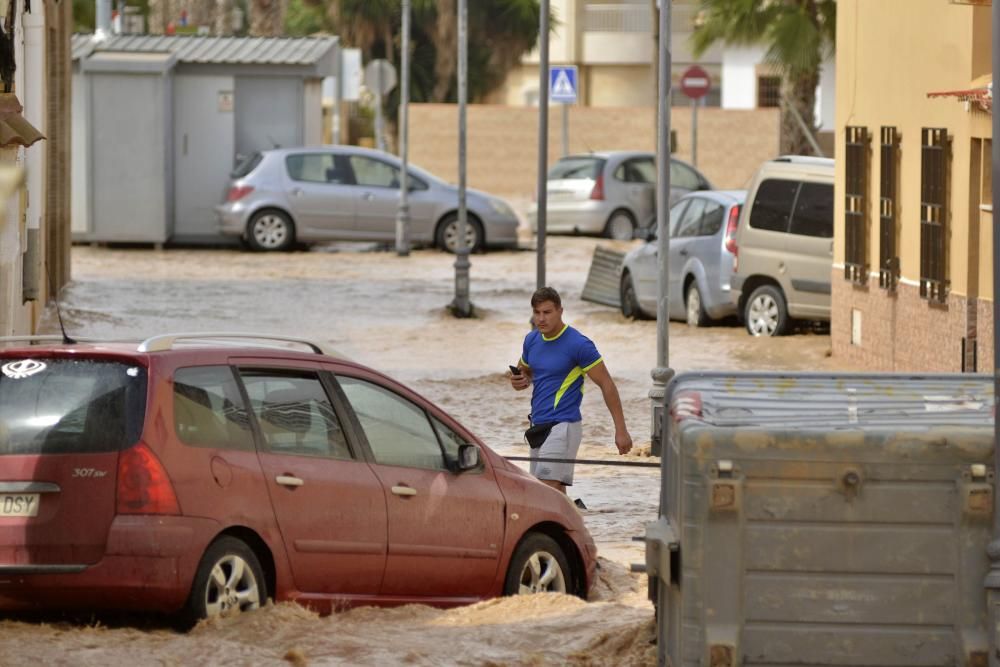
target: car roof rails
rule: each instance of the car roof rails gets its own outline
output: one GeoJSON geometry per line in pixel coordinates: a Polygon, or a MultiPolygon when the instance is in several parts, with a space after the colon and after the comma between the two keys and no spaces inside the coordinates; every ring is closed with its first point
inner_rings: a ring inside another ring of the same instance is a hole
{"type": "Polygon", "coordinates": [[[235,340],[251,340],[293,343],[303,345],[311,349],[314,353],[322,355],[327,354],[320,345],[306,339],[265,334],[229,332],[192,332],[188,333],[174,333],[157,335],[146,339],[140,343],[137,349],[138,352],[157,352],[171,350],[177,341],[208,341],[226,344],[235,344],[235,340]]]}

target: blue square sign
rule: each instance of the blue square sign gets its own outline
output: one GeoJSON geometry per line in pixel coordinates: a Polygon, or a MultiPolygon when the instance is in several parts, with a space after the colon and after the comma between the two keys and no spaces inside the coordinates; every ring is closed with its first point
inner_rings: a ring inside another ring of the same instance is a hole
{"type": "Polygon", "coordinates": [[[576,66],[551,66],[549,74],[549,94],[551,102],[566,103],[575,103],[577,100],[578,88],[578,74],[576,66]]]}

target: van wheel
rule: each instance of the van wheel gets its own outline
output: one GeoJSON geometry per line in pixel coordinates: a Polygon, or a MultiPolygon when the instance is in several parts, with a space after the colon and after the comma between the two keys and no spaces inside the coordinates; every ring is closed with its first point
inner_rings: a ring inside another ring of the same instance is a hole
{"type": "Polygon", "coordinates": [[[617,210],[612,215],[607,222],[605,227],[604,234],[608,239],[628,241],[634,239],[636,225],[631,215],[626,210],[617,210]]]}
{"type": "Polygon", "coordinates": [[[784,334],[788,328],[789,318],[785,299],[781,290],[773,285],[762,285],[754,290],[746,303],[744,313],[745,325],[749,334],[755,336],[779,336],[784,334]]]}
{"type": "Polygon", "coordinates": [[[708,325],[710,320],[704,308],[699,289],[696,282],[693,280],[688,288],[685,301],[686,307],[686,320],[688,325],[694,327],[704,327],[708,325]]]}
{"type": "Polygon", "coordinates": [[[629,319],[643,319],[643,314],[639,305],[633,281],[629,273],[625,273],[622,278],[620,285],[620,307],[623,316],[629,319]]]}
{"type": "Polygon", "coordinates": [[[265,604],[268,596],[266,580],[256,555],[245,543],[233,537],[223,536],[211,544],[203,556],[194,579],[189,597],[181,618],[182,625],[191,627],[201,619],[253,610],[265,604]]]}

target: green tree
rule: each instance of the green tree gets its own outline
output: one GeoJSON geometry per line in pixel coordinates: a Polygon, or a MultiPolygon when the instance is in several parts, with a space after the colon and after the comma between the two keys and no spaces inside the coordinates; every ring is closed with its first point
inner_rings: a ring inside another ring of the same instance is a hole
{"type": "Polygon", "coordinates": [[[809,140],[795,116],[795,111],[810,129],[815,133],[815,92],[818,85],[822,63],[833,52],[835,44],[835,0],[699,0],[700,8],[692,38],[693,48],[696,58],[717,42],[729,45],[763,45],[766,49],[765,61],[778,69],[782,76],[782,94],[783,102],[781,152],[794,154],[809,154],[813,152],[809,140]]]}
{"type": "MultiPolygon", "coordinates": [[[[540,7],[538,0],[469,0],[469,9],[469,95],[471,100],[481,99],[501,86],[509,71],[519,63],[522,56],[533,49],[537,43],[540,7]]],[[[412,71],[411,100],[418,102],[436,102],[455,101],[457,94],[455,78],[457,66],[457,19],[456,0],[412,0],[412,71]]],[[[344,45],[361,49],[364,60],[383,57],[394,63],[399,63],[401,0],[301,0],[308,5],[326,7],[330,26],[342,39],[344,45]]]]}

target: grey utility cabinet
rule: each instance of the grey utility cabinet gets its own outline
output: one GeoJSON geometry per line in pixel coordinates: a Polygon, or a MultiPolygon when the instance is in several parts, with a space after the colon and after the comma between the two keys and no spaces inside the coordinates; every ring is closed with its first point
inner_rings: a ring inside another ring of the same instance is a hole
{"type": "Polygon", "coordinates": [[[95,43],[89,34],[73,37],[73,84],[72,225],[74,241],[156,242],[220,242],[214,207],[221,203],[229,173],[242,157],[267,148],[320,144],[322,140],[322,81],[340,68],[338,38],[254,38],[183,36],[117,36],[95,43]]]}
{"type": "Polygon", "coordinates": [[[909,667],[988,664],[988,619],[985,589],[994,502],[992,378],[984,376],[828,375],[692,373],[676,377],[667,388],[660,519],[646,528],[646,562],[651,596],[657,606],[660,665],[730,667],[754,665],[796,665],[909,667]]]}

